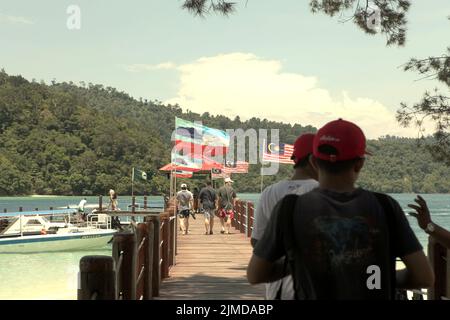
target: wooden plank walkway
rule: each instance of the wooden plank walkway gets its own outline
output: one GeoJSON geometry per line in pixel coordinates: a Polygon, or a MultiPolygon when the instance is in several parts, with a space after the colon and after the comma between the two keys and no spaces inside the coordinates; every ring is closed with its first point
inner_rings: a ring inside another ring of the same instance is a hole
{"type": "Polygon", "coordinates": [[[246,269],[252,253],[252,248],[250,244],[250,239],[233,228],[230,235],[220,233],[220,220],[215,216],[214,235],[205,235],[203,214],[196,214],[196,220],[190,218],[190,234],[186,235],[178,234],[178,253],[175,266],[170,270],[170,277],[162,282],[159,299],[202,300],[227,300],[231,299],[248,300],[264,299],[264,285],[251,286],[246,280],[246,269]]]}

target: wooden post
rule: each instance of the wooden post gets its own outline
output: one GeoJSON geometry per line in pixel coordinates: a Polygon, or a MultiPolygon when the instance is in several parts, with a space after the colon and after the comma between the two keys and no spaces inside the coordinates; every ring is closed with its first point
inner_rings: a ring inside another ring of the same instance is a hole
{"type": "Polygon", "coordinates": [[[21,207],[19,207],[19,212],[22,212],[23,210],[23,208],[21,207]]]}
{"type": "Polygon", "coordinates": [[[173,216],[173,217],[169,215],[168,221],[169,223],[168,231],[169,233],[169,245],[168,243],[169,248],[168,257],[169,261],[168,262],[169,266],[173,266],[174,264],[175,254],[174,256],[175,246],[175,237],[174,233],[175,223],[175,218],[177,218],[173,216]]]}
{"type": "Polygon", "coordinates": [[[139,300],[144,297],[145,285],[145,275],[148,271],[148,267],[145,262],[148,248],[148,226],[144,223],[139,223],[137,226],[137,252],[136,275],[137,275],[136,282],[136,299],[139,300]]]}
{"type": "Polygon", "coordinates": [[[159,293],[161,277],[161,271],[160,258],[161,260],[160,251],[160,217],[153,217],[152,219],[154,227],[153,238],[154,239],[153,244],[153,257],[152,280],[152,297],[158,297],[159,293]]]}
{"type": "Polygon", "coordinates": [[[101,194],[99,197],[99,211],[102,212],[103,210],[103,203],[102,199],[103,197],[101,194]]]}
{"type": "Polygon", "coordinates": [[[247,237],[251,236],[250,235],[250,231],[249,222],[250,221],[249,216],[249,212],[248,207],[249,203],[247,200],[245,203],[245,213],[246,217],[245,224],[246,222],[245,231],[247,237]]]}
{"type": "Polygon", "coordinates": [[[5,207],[3,211],[5,213],[7,213],[7,209],[5,207]]]}
{"type": "Polygon", "coordinates": [[[113,257],[116,264],[120,261],[121,252],[123,256],[122,261],[117,270],[117,288],[118,298],[121,294],[123,300],[135,300],[136,298],[136,233],[122,232],[114,234],[113,247],[113,257]]]}
{"type": "Polygon", "coordinates": [[[169,246],[170,236],[169,238],[170,222],[168,217],[163,219],[165,220],[164,221],[162,225],[162,257],[161,278],[164,279],[169,277],[169,246]]]}
{"type": "Polygon", "coordinates": [[[447,259],[447,249],[442,245],[431,237],[429,237],[428,248],[428,257],[430,260],[435,276],[435,282],[433,286],[428,290],[428,300],[439,300],[443,297],[447,297],[447,291],[449,285],[447,279],[447,271],[448,267],[445,259],[447,259]]]}
{"type": "Polygon", "coordinates": [[[154,264],[153,260],[154,256],[154,224],[151,218],[148,218],[146,222],[147,228],[147,233],[149,241],[147,243],[146,253],[145,264],[147,271],[144,276],[144,300],[150,300],[153,296],[153,292],[152,288],[153,280],[154,264]]]}
{"type": "Polygon", "coordinates": [[[240,217],[241,213],[240,202],[242,201],[238,201],[236,202],[237,208],[234,209],[237,209],[236,212],[237,213],[235,217],[234,218],[235,224],[234,226],[236,230],[240,230],[240,217]]]}
{"type": "Polygon", "coordinates": [[[240,209],[241,213],[240,220],[240,233],[245,233],[245,218],[246,220],[245,213],[244,203],[243,200],[240,204],[240,209]]]}
{"type": "Polygon", "coordinates": [[[253,226],[254,216],[254,204],[252,202],[248,202],[248,209],[249,223],[249,227],[248,236],[251,237],[252,235],[253,226]]]}
{"type": "Polygon", "coordinates": [[[144,196],[144,209],[147,209],[147,196],[144,196]]]}
{"type": "Polygon", "coordinates": [[[108,256],[83,256],[80,261],[80,273],[78,293],[78,300],[115,300],[115,274],[113,258],[108,256]]]}

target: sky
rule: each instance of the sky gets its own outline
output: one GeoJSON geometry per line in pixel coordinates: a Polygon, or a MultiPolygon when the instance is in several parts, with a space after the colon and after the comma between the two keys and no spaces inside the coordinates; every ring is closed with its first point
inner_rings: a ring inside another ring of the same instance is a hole
{"type": "Polygon", "coordinates": [[[30,80],[88,82],[114,87],[135,97],[181,105],[183,109],[200,113],[221,114],[231,117],[239,116],[243,120],[253,117],[319,127],[329,121],[340,118],[356,122],[370,139],[388,135],[417,137],[417,128],[400,128],[394,116],[401,102],[413,103],[419,101],[425,90],[431,90],[438,84],[434,81],[422,80],[415,72],[404,72],[401,66],[413,57],[421,58],[444,53],[450,38],[450,0],[414,1],[408,15],[407,41],[405,47],[386,47],[384,35],[371,36],[364,33],[351,22],[343,23],[340,18],[311,13],[307,1],[283,0],[283,4],[274,0],[237,0],[237,12],[229,17],[214,15],[204,18],[196,17],[181,9],[182,0],[144,0],[122,1],[92,0],[0,0],[0,67],[10,74],[20,74],[30,80]],[[72,4],[80,11],[80,29],[68,29],[68,21],[73,22],[72,4]]]}

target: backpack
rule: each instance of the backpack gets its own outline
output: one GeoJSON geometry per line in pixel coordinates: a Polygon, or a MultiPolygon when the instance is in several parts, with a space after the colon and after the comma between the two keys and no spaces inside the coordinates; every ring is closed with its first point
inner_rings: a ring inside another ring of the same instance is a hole
{"type": "MultiPolygon", "coordinates": [[[[284,196],[280,209],[280,224],[282,232],[284,247],[286,252],[285,269],[290,269],[293,278],[295,297],[296,300],[316,300],[317,298],[312,280],[302,258],[302,251],[296,244],[294,233],[294,225],[293,220],[296,203],[299,196],[294,194],[284,196]]],[[[396,278],[396,258],[393,241],[391,239],[395,229],[394,210],[387,195],[379,193],[372,192],[380,204],[386,217],[388,237],[390,262],[391,284],[391,291],[390,296],[393,300],[396,296],[395,280],[396,278]]]]}

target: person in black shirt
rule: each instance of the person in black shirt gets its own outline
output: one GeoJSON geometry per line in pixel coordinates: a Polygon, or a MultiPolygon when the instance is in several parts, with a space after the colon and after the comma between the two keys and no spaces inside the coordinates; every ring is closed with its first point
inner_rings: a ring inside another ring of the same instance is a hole
{"type": "Polygon", "coordinates": [[[198,197],[200,203],[203,210],[205,221],[205,235],[213,234],[214,218],[215,211],[217,207],[217,199],[216,192],[212,186],[211,181],[207,181],[205,187],[201,189],[198,197]]]}
{"type": "Polygon", "coordinates": [[[311,163],[319,172],[319,188],[300,196],[293,195],[285,197],[276,205],[264,235],[257,243],[247,270],[248,281],[253,284],[272,281],[282,278],[290,269],[294,280],[296,299],[323,299],[344,300],[365,299],[395,299],[395,288],[426,288],[433,284],[434,276],[430,265],[399,204],[387,195],[373,193],[354,186],[364,164],[366,151],[366,141],[362,130],[353,123],[340,119],[329,123],[319,130],[314,139],[311,163]],[[400,257],[407,269],[395,271],[395,257],[400,257]],[[288,256],[288,266],[274,263],[284,255],[288,256]]]}

